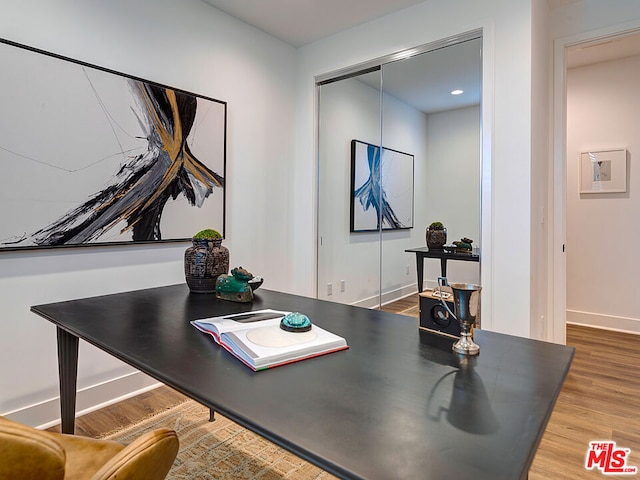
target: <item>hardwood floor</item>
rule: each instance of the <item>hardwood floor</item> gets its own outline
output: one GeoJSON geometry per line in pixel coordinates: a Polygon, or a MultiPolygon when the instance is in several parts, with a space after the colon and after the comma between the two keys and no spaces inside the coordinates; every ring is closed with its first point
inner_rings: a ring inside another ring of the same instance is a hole
{"type": "Polygon", "coordinates": [[[415,294],[385,305],[383,305],[381,309],[384,311],[395,313],[402,313],[411,310],[411,316],[418,316],[419,312],[418,312],[417,308],[419,304],[419,299],[418,294],[415,294]],[[415,311],[415,315],[412,312],[415,311]]]}
{"type": "Polygon", "coordinates": [[[548,479],[604,478],[599,470],[586,471],[584,465],[589,442],[599,440],[616,442],[618,448],[630,448],[627,465],[640,467],[640,368],[640,336],[574,325],[567,325],[567,344],[576,347],[575,357],[530,471],[529,480],[548,479]]]}
{"type": "MultiPolygon", "coordinates": [[[[167,386],[162,386],[155,389],[76,418],[75,429],[76,434],[93,438],[97,438],[124,426],[137,422],[154,413],[167,409],[189,399],[187,397],[167,386]]],[[[49,431],[60,432],[60,424],[48,429],[49,431]]]]}
{"type": "MultiPolygon", "coordinates": [[[[586,455],[590,440],[615,441],[618,447],[630,449],[627,466],[640,466],[640,336],[573,325],[567,325],[567,344],[576,347],[575,358],[531,468],[529,480],[553,479],[604,478],[599,470],[587,471],[584,466],[586,455]]],[[[187,399],[183,395],[165,386],[80,417],[76,421],[77,434],[96,437],[122,426],[138,421],[151,413],[165,409],[187,399]]],[[[417,316],[417,295],[383,306],[383,310],[417,316]]]]}

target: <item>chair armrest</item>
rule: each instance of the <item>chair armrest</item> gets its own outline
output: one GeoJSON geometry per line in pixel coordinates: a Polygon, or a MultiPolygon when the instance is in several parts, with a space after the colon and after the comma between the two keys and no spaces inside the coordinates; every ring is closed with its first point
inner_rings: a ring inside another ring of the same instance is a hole
{"type": "Polygon", "coordinates": [[[127,446],[110,460],[93,476],[92,480],[150,480],[160,480],[164,479],[172,466],[178,451],[179,442],[176,433],[169,429],[158,429],[143,435],[127,446]]]}
{"type": "Polygon", "coordinates": [[[63,447],[51,437],[36,429],[0,417],[0,479],[36,478],[40,480],[62,480],[65,475],[65,468],[66,456],[63,447]]]}

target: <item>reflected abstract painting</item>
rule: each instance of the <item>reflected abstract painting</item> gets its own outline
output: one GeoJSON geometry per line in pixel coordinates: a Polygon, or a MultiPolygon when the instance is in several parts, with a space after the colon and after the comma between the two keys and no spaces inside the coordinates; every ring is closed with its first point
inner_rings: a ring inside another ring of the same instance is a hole
{"type": "Polygon", "coordinates": [[[351,140],[351,199],[350,232],[408,229],[413,228],[414,156],[409,154],[363,142],[356,140],[351,140]]]}
{"type": "Polygon", "coordinates": [[[6,67],[0,73],[0,81],[4,87],[0,95],[0,163],[4,174],[0,181],[0,248],[6,249],[185,240],[204,227],[212,227],[224,233],[226,142],[226,103],[4,41],[0,45],[0,57],[6,67]]]}

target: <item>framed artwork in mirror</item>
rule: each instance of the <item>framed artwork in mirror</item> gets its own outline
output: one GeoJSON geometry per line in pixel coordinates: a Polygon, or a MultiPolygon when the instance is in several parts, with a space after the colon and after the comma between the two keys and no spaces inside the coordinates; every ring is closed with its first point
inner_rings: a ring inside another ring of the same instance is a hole
{"type": "Polygon", "coordinates": [[[590,151],[581,153],[580,160],[580,194],[605,193],[623,193],[627,191],[627,149],[618,149],[616,150],[590,151]]]}
{"type": "Polygon", "coordinates": [[[350,232],[409,229],[413,227],[414,193],[414,155],[360,141],[353,139],[351,143],[351,178],[350,201],[350,232]]]}
{"type": "Polygon", "coordinates": [[[0,249],[42,248],[164,242],[190,239],[199,229],[214,228],[224,235],[225,211],[226,128],[227,104],[221,101],[0,39],[0,57],[3,67],[0,72],[0,163],[3,172],[0,182],[0,249]]]}

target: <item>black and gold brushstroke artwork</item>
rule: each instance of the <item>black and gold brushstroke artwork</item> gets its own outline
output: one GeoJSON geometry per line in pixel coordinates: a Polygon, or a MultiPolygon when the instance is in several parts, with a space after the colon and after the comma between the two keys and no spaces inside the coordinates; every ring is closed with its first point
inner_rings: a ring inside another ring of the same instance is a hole
{"type": "Polygon", "coordinates": [[[204,227],[212,227],[224,232],[226,132],[226,103],[2,41],[0,55],[10,67],[0,70],[0,165],[4,174],[0,180],[0,248],[28,248],[185,240],[204,227]]]}

